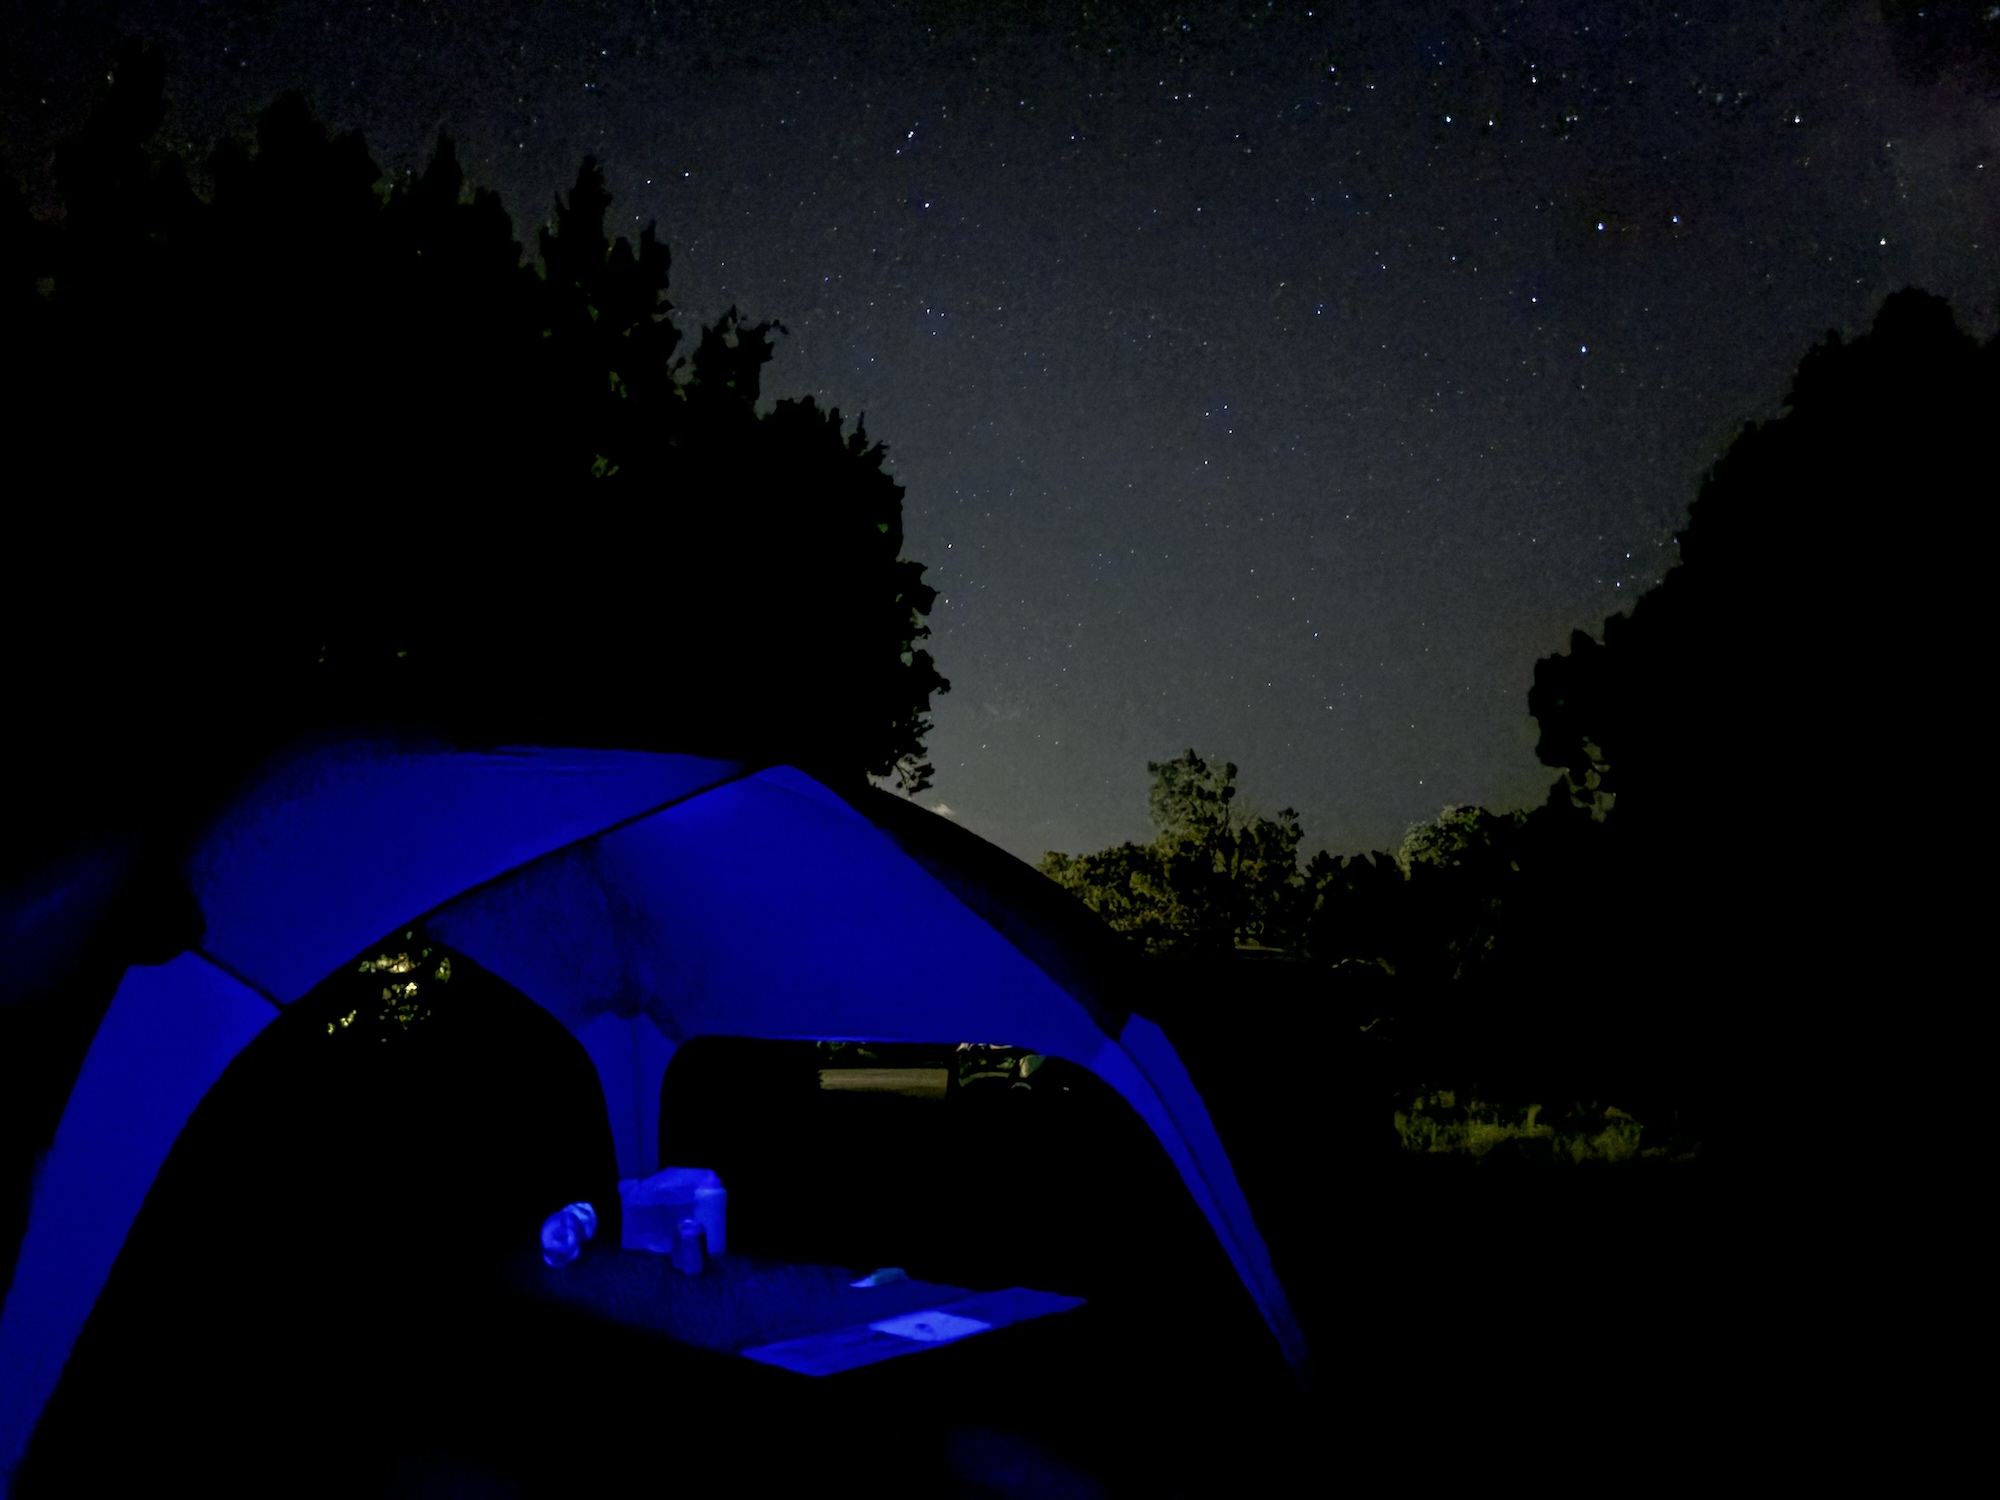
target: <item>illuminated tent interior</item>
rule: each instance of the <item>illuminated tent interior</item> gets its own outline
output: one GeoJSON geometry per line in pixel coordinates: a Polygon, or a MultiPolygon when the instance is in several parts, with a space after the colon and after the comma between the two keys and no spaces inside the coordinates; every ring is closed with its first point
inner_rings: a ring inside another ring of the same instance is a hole
{"type": "Polygon", "coordinates": [[[206,928],[200,945],[162,964],[128,969],[99,1025],[34,1188],[27,1229],[0,1322],[0,1474],[17,1465],[152,1187],[188,1121],[237,1056],[279,1015],[386,933],[408,926],[472,960],[534,1001],[578,1040],[595,1069],[621,1178],[658,1169],[662,1082],[678,1048],[704,1037],[933,1043],[947,1038],[1000,1041],[1086,1068],[1125,1101],[1157,1140],[1294,1370],[1304,1365],[1304,1342],[1200,1093],[1159,1027],[1122,1005],[1117,944],[1036,873],[949,822],[879,790],[844,798],[800,772],[660,754],[539,749],[476,753],[365,740],[304,749],[271,764],[208,829],[186,871],[206,928]]]}

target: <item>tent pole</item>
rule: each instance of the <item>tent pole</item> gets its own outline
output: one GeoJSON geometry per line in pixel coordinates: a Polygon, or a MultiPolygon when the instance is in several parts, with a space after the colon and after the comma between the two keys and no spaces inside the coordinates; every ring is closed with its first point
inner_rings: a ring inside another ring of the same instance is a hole
{"type": "Polygon", "coordinates": [[[1164,1145],[1259,1309],[1293,1371],[1304,1384],[1312,1384],[1305,1340],[1204,1102],[1169,1040],[1157,1025],[1133,1013],[1115,1041],[1107,1041],[1087,1065],[1129,1102],[1164,1145]]]}
{"type": "Polygon", "coordinates": [[[628,1018],[603,1010],[572,1031],[585,1048],[598,1074],[614,1141],[620,1180],[649,1176],[659,1170],[660,1097],[665,1074],[680,1043],[665,1036],[652,1019],[643,1013],[628,1018]]]}
{"type": "Polygon", "coordinates": [[[278,1014],[276,1004],[191,950],[162,965],[128,968],[94,1037],[35,1185],[29,1220],[0,1320],[0,1495],[6,1494],[42,1412],[152,1186],[183,1128],[225,1069],[278,1014]]]}

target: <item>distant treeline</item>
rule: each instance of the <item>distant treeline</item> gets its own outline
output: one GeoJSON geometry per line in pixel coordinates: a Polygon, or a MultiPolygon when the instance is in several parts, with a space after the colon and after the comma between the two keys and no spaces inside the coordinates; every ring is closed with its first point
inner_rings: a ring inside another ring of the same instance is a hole
{"type": "Polygon", "coordinates": [[[1805,1091],[1855,1084],[1900,1091],[1944,1060],[1982,970],[1981,878],[1958,833],[1978,826],[1990,734],[1977,728],[1991,677],[1983,642],[2000,398],[2000,337],[1979,345],[1940,298],[1910,289],[1886,299],[1870,333],[1850,341],[1831,331],[1800,363],[1780,418],[1746,427],[1706,478],[1679,538],[1680,562],[1631,608],[1538,664],[1527,707],[1541,725],[1540,759],[1560,772],[1544,805],[1525,812],[1452,807],[1388,852],[1300,861],[1297,815],[1245,816],[1234,804],[1234,768],[1196,755],[1149,766],[1156,839],[1089,855],[1048,854],[1041,869],[1150,951],[1183,955],[1275,948],[1324,968],[1350,1022],[1398,1029],[1417,1049],[1527,1076],[1665,1076],[1743,1098],[1750,1076],[1805,1091]]]}

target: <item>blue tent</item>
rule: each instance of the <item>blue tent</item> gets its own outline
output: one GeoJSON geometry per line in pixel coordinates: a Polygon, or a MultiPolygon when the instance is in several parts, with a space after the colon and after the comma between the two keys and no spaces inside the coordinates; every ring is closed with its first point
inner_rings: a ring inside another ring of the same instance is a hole
{"type": "MultiPolygon", "coordinates": [[[[1294,1369],[1305,1361],[1303,1340],[1207,1110],[1163,1032],[1122,1004],[1117,943],[1034,871],[946,821],[882,791],[842,796],[797,770],[660,754],[542,749],[476,753],[382,741],[348,741],[297,751],[265,768],[207,828],[185,871],[206,927],[199,944],[164,963],[128,968],[90,1046],[34,1189],[28,1225],[0,1324],[0,1476],[13,1471],[174,1140],[224,1070],[275,1017],[388,931],[414,926],[501,977],[562,1021],[597,1069],[622,1177],[657,1170],[660,1087],[677,1048],[698,1035],[893,1042],[1000,1041],[1087,1066],[1130,1103],[1166,1149],[1294,1369]]],[[[24,948],[62,942],[63,902],[53,895],[11,921],[24,948]]]]}

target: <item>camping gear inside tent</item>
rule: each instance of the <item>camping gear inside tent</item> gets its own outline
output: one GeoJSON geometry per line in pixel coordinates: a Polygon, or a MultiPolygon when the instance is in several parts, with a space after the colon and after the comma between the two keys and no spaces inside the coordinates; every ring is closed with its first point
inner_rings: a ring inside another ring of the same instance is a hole
{"type": "Polygon", "coordinates": [[[1304,1368],[1304,1342],[1203,1101],[1161,1029],[1120,1002],[1118,941],[1031,869],[941,818],[883,791],[841,795],[798,771],[660,754],[542,749],[472,752],[386,741],[349,741],[304,748],[270,765],[209,825],[185,871],[204,923],[200,943],[166,962],[127,970],[93,1039],[34,1187],[27,1229],[0,1321],[0,1474],[16,1466],[153,1182],[186,1122],[235,1057],[280,1013],[383,934],[408,924],[476,961],[561,1021],[595,1065],[622,1179],[658,1171],[661,1083],[677,1049],[698,1036],[899,1042],[995,1039],[1088,1068],[1125,1099],[1164,1148],[1293,1369],[1304,1368]]]}

